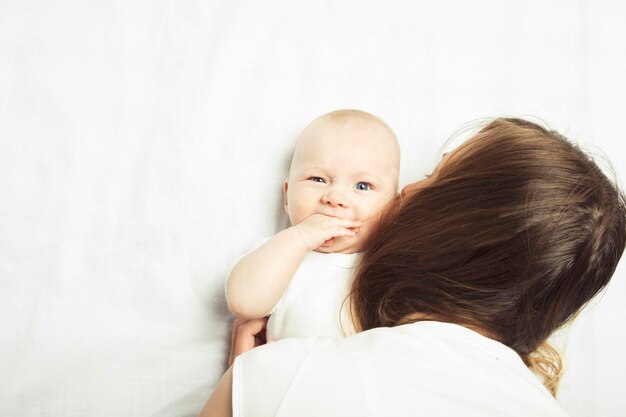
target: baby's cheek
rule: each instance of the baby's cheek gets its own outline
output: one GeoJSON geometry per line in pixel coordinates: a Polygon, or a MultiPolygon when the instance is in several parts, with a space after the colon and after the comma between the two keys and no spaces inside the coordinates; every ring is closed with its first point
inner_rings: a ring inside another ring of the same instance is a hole
{"type": "Polygon", "coordinates": [[[305,220],[313,214],[310,209],[308,209],[305,205],[296,203],[290,207],[288,211],[292,224],[299,224],[305,220]]]}
{"type": "Polygon", "coordinates": [[[377,211],[369,214],[366,218],[362,219],[362,225],[360,229],[362,230],[364,237],[366,237],[375,232],[375,230],[379,224],[382,215],[382,211],[377,211]]]}
{"type": "Polygon", "coordinates": [[[374,225],[369,221],[364,223],[363,223],[361,227],[359,227],[359,230],[356,236],[359,242],[363,242],[371,236],[375,229],[374,225]]]}

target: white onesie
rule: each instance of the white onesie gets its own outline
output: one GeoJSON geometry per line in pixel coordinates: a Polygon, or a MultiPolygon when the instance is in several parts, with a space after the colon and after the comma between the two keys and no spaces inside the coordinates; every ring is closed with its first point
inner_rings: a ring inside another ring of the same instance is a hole
{"type": "Polygon", "coordinates": [[[294,275],[287,290],[273,310],[267,326],[267,338],[269,342],[291,337],[301,338],[315,336],[345,336],[355,333],[350,318],[348,301],[344,302],[349,292],[353,277],[353,271],[358,254],[349,254],[309,252],[294,275]]]}

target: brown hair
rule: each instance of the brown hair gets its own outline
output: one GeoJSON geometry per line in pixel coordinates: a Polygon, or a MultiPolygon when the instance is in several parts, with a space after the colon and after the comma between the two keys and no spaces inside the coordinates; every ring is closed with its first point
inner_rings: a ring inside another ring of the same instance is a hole
{"type": "Polygon", "coordinates": [[[624,250],[626,237],[626,212],[624,196],[588,156],[558,133],[521,119],[495,119],[447,157],[433,176],[424,181],[386,216],[363,257],[353,285],[351,306],[356,328],[360,330],[406,323],[410,314],[419,313],[428,319],[454,323],[477,329],[515,350],[529,367],[544,376],[546,386],[555,394],[561,367],[560,355],[545,341],[555,330],[567,322],[608,283],[624,250]]]}

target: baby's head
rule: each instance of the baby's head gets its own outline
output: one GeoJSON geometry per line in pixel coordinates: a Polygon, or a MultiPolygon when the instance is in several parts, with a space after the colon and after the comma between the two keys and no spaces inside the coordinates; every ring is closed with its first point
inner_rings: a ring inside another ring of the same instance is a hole
{"type": "Polygon", "coordinates": [[[320,214],[364,222],[354,237],[339,237],[332,240],[332,245],[318,248],[322,252],[354,253],[360,251],[374,228],[381,212],[397,193],[400,155],[398,142],[393,132],[382,120],[371,114],[357,110],[339,110],[324,115],[316,119],[307,126],[299,137],[290,167],[289,176],[284,185],[284,205],[292,224],[296,225],[314,214],[320,214]]]}

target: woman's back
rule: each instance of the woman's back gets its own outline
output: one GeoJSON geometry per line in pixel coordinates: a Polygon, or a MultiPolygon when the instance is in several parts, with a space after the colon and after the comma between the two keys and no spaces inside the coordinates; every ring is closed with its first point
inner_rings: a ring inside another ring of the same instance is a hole
{"type": "Polygon", "coordinates": [[[312,338],[303,340],[291,339],[271,344],[266,348],[255,349],[237,359],[233,376],[233,408],[235,416],[383,416],[388,415],[461,416],[566,416],[565,412],[514,351],[502,344],[461,326],[447,323],[426,321],[390,328],[374,329],[347,339],[312,338]]]}

